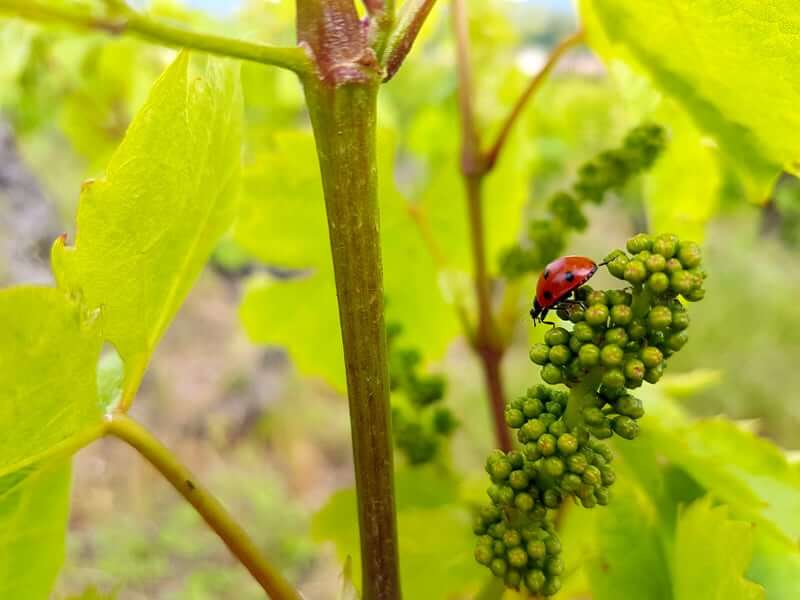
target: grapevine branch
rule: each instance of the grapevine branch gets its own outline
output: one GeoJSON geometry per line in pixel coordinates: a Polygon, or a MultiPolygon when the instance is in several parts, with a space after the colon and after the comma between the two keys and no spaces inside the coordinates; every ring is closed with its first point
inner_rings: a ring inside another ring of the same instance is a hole
{"type": "Polygon", "coordinates": [[[312,63],[304,50],[299,47],[275,47],[217,35],[196,32],[155,20],[133,10],[118,0],[107,2],[113,8],[108,14],[99,15],[54,4],[45,4],[32,0],[0,0],[0,15],[14,16],[37,22],[66,24],[73,27],[104,32],[113,35],[129,34],[151,42],[171,47],[193,49],[217,55],[245,60],[287,69],[302,75],[311,71],[312,63]]]}
{"type": "Polygon", "coordinates": [[[406,0],[402,7],[397,23],[387,40],[384,48],[378,48],[378,54],[386,70],[384,81],[389,81],[398,70],[411,48],[436,1],[437,0],[406,0]]]}
{"type": "Polygon", "coordinates": [[[508,343],[508,336],[499,328],[492,308],[490,282],[487,266],[484,228],[482,186],[484,178],[491,172],[508,137],[524,108],[563,55],[583,39],[583,33],[579,31],[560,42],[549,57],[545,64],[528,85],[505,121],[495,142],[487,152],[482,151],[474,108],[473,74],[470,57],[467,9],[464,0],[452,0],[452,25],[455,37],[459,111],[462,141],[460,163],[465,185],[473,263],[474,281],[478,310],[477,324],[471,343],[481,361],[495,427],[497,446],[507,452],[513,446],[504,419],[505,398],[502,383],[501,365],[508,343]]]}
{"type": "Polygon", "coordinates": [[[218,500],[209,491],[199,484],[191,472],[176,459],[174,455],[149,432],[134,420],[122,414],[115,414],[108,417],[106,433],[124,441],[135,449],[156,468],[197,511],[206,522],[217,534],[236,557],[248,570],[272,600],[301,600],[301,596],[266,559],[253,541],[218,500]]]}

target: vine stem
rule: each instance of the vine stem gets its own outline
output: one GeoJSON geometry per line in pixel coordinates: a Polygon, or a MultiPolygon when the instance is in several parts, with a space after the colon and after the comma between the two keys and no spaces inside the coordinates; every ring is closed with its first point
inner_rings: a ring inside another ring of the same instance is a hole
{"type": "Polygon", "coordinates": [[[172,485],[197,511],[205,521],[215,532],[239,561],[243,564],[272,600],[302,600],[301,596],[266,559],[254,542],[218,500],[208,490],[198,483],[194,476],[172,453],[141,425],[126,415],[116,413],[107,417],[106,433],[122,440],[134,448],[160,472],[172,485]]]}
{"type": "Polygon", "coordinates": [[[311,72],[312,61],[301,47],[276,47],[212,34],[195,32],[155,20],[133,10],[119,0],[107,1],[114,10],[108,15],[99,15],[81,10],[77,10],[54,4],[45,4],[32,0],[0,0],[0,13],[39,22],[61,23],[75,27],[105,32],[114,35],[128,34],[165,46],[198,50],[217,55],[245,60],[287,69],[301,75],[311,72]]]}

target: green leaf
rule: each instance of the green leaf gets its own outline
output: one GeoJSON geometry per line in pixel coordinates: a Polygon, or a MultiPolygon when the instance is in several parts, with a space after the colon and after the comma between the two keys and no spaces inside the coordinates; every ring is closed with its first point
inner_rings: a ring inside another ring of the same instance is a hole
{"type": "Polygon", "coordinates": [[[747,572],[747,578],[759,584],[766,590],[766,600],[792,600],[800,597],[800,551],[796,544],[791,544],[776,538],[763,531],[757,531],[755,538],[753,557],[747,572]]]}
{"type": "Polygon", "coordinates": [[[70,463],[58,462],[41,469],[30,469],[20,478],[20,473],[0,477],[0,598],[19,600],[47,600],[65,557],[65,537],[68,523],[70,490],[70,463]]]}
{"type": "Polygon", "coordinates": [[[694,600],[698,598],[719,598],[727,600],[756,600],[765,598],[763,587],[743,578],[751,557],[753,538],[753,528],[750,523],[729,520],[727,506],[713,506],[709,498],[695,502],[681,513],[677,526],[673,570],[673,590],[675,600],[694,600]]]}
{"type": "Polygon", "coordinates": [[[97,313],[84,313],[59,290],[50,288],[18,287],[0,291],[0,321],[3,325],[0,336],[0,465],[0,476],[71,447],[82,437],[95,435],[102,418],[102,408],[97,399],[96,370],[102,344],[97,313]]]}
{"type": "Polygon", "coordinates": [[[102,310],[103,336],[115,346],[127,365],[123,404],[130,403],[153,351],[216,244],[233,220],[240,162],[241,100],[237,69],[232,64],[209,58],[190,62],[189,53],[182,53],[155,84],[149,97],[108,166],[105,179],[86,183],[81,198],[77,221],[78,236],[74,247],[66,247],[62,240],[53,247],[53,265],[59,285],[86,306],[102,310]]]}
{"type": "Polygon", "coordinates": [[[589,577],[592,584],[593,599],[602,600],[631,600],[643,598],[650,600],[671,600],[669,572],[665,544],[669,532],[662,530],[659,513],[648,497],[634,486],[620,482],[620,486],[615,486],[613,500],[596,518],[596,558],[589,561],[589,577]],[[635,550],[631,545],[635,539],[635,550]]]}
{"type": "Polygon", "coordinates": [[[800,89],[796,84],[800,71],[797,54],[800,43],[800,21],[794,0],[738,0],[723,2],[715,0],[630,1],[624,0],[581,0],[580,7],[590,44],[606,59],[621,58],[647,73],[658,86],[686,108],[699,128],[714,136],[724,156],[733,161],[762,195],[783,167],[796,172],[800,169],[800,142],[796,133],[800,128],[800,114],[796,109],[800,99],[800,89]]]}

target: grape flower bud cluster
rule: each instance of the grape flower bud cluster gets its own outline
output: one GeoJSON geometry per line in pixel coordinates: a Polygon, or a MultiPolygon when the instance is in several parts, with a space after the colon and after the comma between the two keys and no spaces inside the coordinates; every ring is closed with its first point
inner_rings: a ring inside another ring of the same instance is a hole
{"type": "Polygon", "coordinates": [[[703,300],[705,275],[699,246],[669,233],[653,237],[641,233],[628,240],[626,250],[614,250],[604,261],[611,275],[628,283],[629,288],[600,291],[585,285],[575,291],[577,302],[560,306],[557,313],[566,325],[546,331],[543,342],[532,346],[529,358],[540,367],[543,382],[507,404],[504,420],[516,433],[519,448],[507,453],[495,449],[485,461],[491,484],[487,491],[490,502],[476,517],[474,532],[478,537],[474,557],[512,588],[546,596],[558,592],[563,564],[558,556],[560,545],[548,512],[569,500],[588,508],[607,505],[615,478],[612,451],[601,441],[615,436],[632,441],[639,433],[638,421],[644,414],[643,403],[629,392],[647,382],[653,384],[660,380],[669,358],[686,344],[689,318],[685,303],[703,300]]]}

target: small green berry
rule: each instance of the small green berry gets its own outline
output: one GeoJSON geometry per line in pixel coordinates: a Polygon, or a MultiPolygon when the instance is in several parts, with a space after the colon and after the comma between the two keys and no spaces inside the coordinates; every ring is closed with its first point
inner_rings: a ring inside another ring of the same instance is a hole
{"type": "Polygon", "coordinates": [[[684,309],[680,310],[673,310],[673,314],[672,327],[675,330],[682,330],[687,329],[690,323],[690,319],[688,311],[684,309]]]}
{"type": "Polygon", "coordinates": [[[573,454],[577,451],[578,445],[578,440],[573,434],[565,433],[558,437],[557,444],[558,451],[563,455],[566,456],[573,454]]]}
{"type": "Polygon", "coordinates": [[[632,340],[636,340],[643,339],[647,335],[648,331],[648,327],[642,320],[638,319],[633,319],[627,328],[628,337],[632,340]]]}
{"type": "Polygon", "coordinates": [[[609,302],[612,306],[623,305],[631,306],[632,301],[632,297],[630,293],[625,290],[609,290],[607,294],[609,302]]]}
{"type": "Polygon", "coordinates": [[[561,587],[561,582],[560,577],[554,576],[546,580],[545,584],[542,589],[543,594],[546,596],[552,596],[556,594],[560,591],[561,587]]]}
{"type": "Polygon", "coordinates": [[[573,331],[573,336],[582,342],[590,342],[593,338],[595,334],[590,324],[585,321],[575,324],[573,331]]]}
{"type": "Polygon", "coordinates": [[[666,343],[667,347],[671,350],[675,351],[679,351],[688,341],[688,334],[685,330],[673,334],[668,337],[666,343]]]}
{"type": "Polygon", "coordinates": [[[547,581],[545,574],[540,569],[536,569],[528,572],[525,578],[525,584],[529,591],[534,594],[538,593],[543,590],[547,581]]]}
{"type": "Polygon", "coordinates": [[[551,508],[558,508],[561,503],[561,496],[556,490],[552,489],[546,489],[543,495],[543,503],[546,507],[551,508]]]}
{"type": "Polygon", "coordinates": [[[657,367],[649,369],[645,372],[644,380],[651,384],[655,384],[659,381],[663,374],[663,363],[657,367]]]}
{"type": "Polygon", "coordinates": [[[518,428],[522,426],[526,421],[525,416],[521,410],[515,409],[507,409],[505,412],[505,420],[509,427],[514,428],[518,428]]]}
{"type": "Polygon", "coordinates": [[[581,346],[580,350],[578,352],[578,359],[581,365],[586,368],[590,368],[597,365],[600,359],[600,350],[595,344],[588,343],[581,346]]]}
{"type": "Polygon", "coordinates": [[[526,566],[528,561],[528,555],[524,548],[516,547],[509,550],[507,554],[508,559],[508,563],[513,567],[518,568],[522,568],[526,566]]]}
{"type": "Polygon", "coordinates": [[[520,470],[513,470],[509,476],[508,480],[511,487],[516,490],[523,490],[527,488],[530,481],[528,475],[524,471],[520,470]]]}
{"type": "Polygon", "coordinates": [[[537,539],[533,539],[528,542],[526,547],[529,557],[534,560],[538,560],[543,559],[546,555],[546,547],[544,541],[537,539]]]}
{"type": "Polygon", "coordinates": [[[617,325],[625,326],[629,324],[633,318],[633,313],[631,307],[627,305],[614,305],[610,311],[611,322],[617,325]]]}
{"type": "Polygon", "coordinates": [[[546,457],[554,454],[556,450],[557,441],[555,437],[551,434],[545,433],[538,439],[537,443],[537,447],[541,455],[546,457]]]}
{"type": "Polygon", "coordinates": [[[596,407],[588,407],[583,410],[583,414],[584,422],[589,425],[594,426],[603,426],[606,422],[606,417],[600,408],[596,407]]]}
{"type": "Polygon", "coordinates": [[[607,344],[601,349],[600,356],[600,360],[603,365],[607,367],[616,367],[622,364],[624,356],[624,352],[621,347],[615,344],[607,344]]]}
{"type": "Polygon", "coordinates": [[[529,398],[524,401],[522,409],[525,416],[529,418],[534,418],[538,416],[543,412],[544,408],[543,402],[538,398],[529,398]]]}
{"type": "Polygon", "coordinates": [[[671,258],[666,261],[665,268],[665,272],[670,275],[679,271],[683,271],[683,266],[680,261],[676,258],[671,258]]]}
{"type": "Polygon", "coordinates": [[[548,560],[546,565],[546,569],[549,574],[554,576],[561,575],[564,569],[564,565],[562,559],[559,557],[555,557],[548,560]]]}
{"type": "Polygon", "coordinates": [[[631,381],[642,381],[645,373],[645,365],[641,360],[633,358],[626,361],[623,370],[626,378],[631,381]]]}
{"type": "Polygon", "coordinates": [[[514,499],[514,503],[515,507],[522,511],[527,512],[533,509],[535,505],[535,501],[532,495],[526,492],[523,492],[516,495],[514,499]]]}
{"type": "Polygon", "coordinates": [[[499,460],[486,467],[493,482],[500,482],[506,480],[512,472],[512,466],[508,460],[499,460]]]}
{"type": "Polygon", "coordinates": [[[605,292],[600,290],[594,290],[587,295],[586,302],[587,306],[593,306],[591,305],[601,304],[608,305],[609,301],[607,296],[605,292]]]}
{"type": "Polygon", "coordinates": [[[475,560],[480,564],[485,565],[489,565],[493,562],[494,554],[491,546],[480,544],[475,548],[474,554],[475,560]]]}
{"type": "Polygon", "coordinates": [[[562,418],[552,423],[548,428],[548,432],[553,435],[557,438],[566,433],[568,428],[562,418]]]}
{"type": "Polygon", "coordinates": [[[612,422],[612,428],[614,432],[625,439],[631,440],[638,436],[639,430],[638,423],[632,418],[622,415],[617,415],[612,422]]]}
{"type": "Polygon", "coordinates": [[[558,366],[562,366],[567,364],[571,357],[571,353],[569,349],[566,345],[560,344],[561,345],[551,346],[549,353],[549,359],[551,363],[558,366]]]}
{"type": "Polygon", "coordinates": [[[560,477],[564,473],[565,467],[564,463],[559,457],[552,456],[543,460],[542,468],[544,473],[552,477],[560,477]]]}
{"type": "MultiPolygon", "coordinates": [[[[640,357],[645,367],[652,368],[660,365],[663,361],[663,354],[656,346],[647,346],[641,350],[640,357]]],[[[674,312],[673,317],[674,319],[674,312]]]]}
{"type": "Polygon", "coordinates": [[[595,487],[600,485],[602,480],[601,473],[597,466],[589,465],[584,471],[582,475],[582,479],[585,484],[595,487]]]}
{"type": "Polygon", "coordinates": [[[684,296],[685,299],[692,302],[696,302],[702,300],[705,296],[705,290],[701,288],[696,288],[684,296]]]}
{"type": "Polygon", "coordinates": [[[535,364],[540,365],[546,365],[549,360],[549,352],[550,348],[545,344],[537,343],[532,346],[529,353],[530,360],[535,364]]]}
{"type": "Polygon", "coordinates": [[[559,327],[554,327],[546,332],[544,337],[545,343],[551,347],[567,343],[569,339],[569,333],[566,329],[559,327]]]}
{"type": "Polygon", "coordinates": [[[645,261],[645,266],[651,273],[655,273],[663,271],[666,267],[666,258],[662,255],[658,253],[650,255],[645,261]]]}
{"type": "Polygon", "coordinates": [[[624,279],[630,283],[634,284],[634,285],[642,283],[647,277],[647,271],[645,265],[640,261],[635,259],[628,262],[625,268],[624,275],[624,279]]]}
{"type": "Polygon", "coordinates": [[[565,491],[569,493],[575,493],[579,488],[582,483],[581,478],[577,474],[571,473],[567,473],[562,477],[561,482],[561,488],[565,491]]]}
{"type": "Polygon", "coordinates": [[[602,385],[611,390],[619,389],[623,388],[625,381],[625,376],[621,370],[617,368],[612,368],[605,372],[602,378],[602,385]]]}
{"type": "Polygon", "coordinates": [[[522,579],[522,575],[520,571],[516,569],[510,569],[506,574],[504,578],[505,587],[513,589],[518,589],[521,583],[522,579]]]}
{"type": "Polygon", "coordinates": [[[560,368],[555,365],[551,364],[546,364],[542,369],[541,373],[541,377],[544,382],[551,384],[557,384],[562,382],[563,378],[562,372],[560,368]]]}
{"type": "Polygon", "coordinates": [[[663,234],[656,237],[653,242],[652,251],[662,256],[666,259],[669,259],[673,257],[677,250],[678,240],[677,236],[670,234],[663,234]]]}
{"type": "Polygon", "coordinates": [[[490,568],[492,572],[495,576],[502,577],[504,576],[507,570],[508,566],[505,560],[499,558],[495,558],[491,563],[490,568]]]}
{"type": "Polygon", "coordinates": [[[618,327],[610,329],[606,332],[605,338],[606,344],[610,344],[615,345],[622,347],[626,345],[629,340],[627,332],[622,327],[618,327]]]}
{"type": "Polygon", "coordinates": [[[611,275],[619,279],[623,279],[626,267],[629,261],[629,259],[625,256],[618,256],[611,261],[607,265],[608,270],[611,275]]]}
{"type": "Polygon", "coordinates": [[[647,284],[652,291],[657,294],[661,294],[669,289],[670,285],[670,279],[664,272],[654,272],[649,278],[647,284]]]}
{"type": "Polygon", "coordinates": [[[631,395],[627,394],[618,399],[616,402],[616,410],[621,414],[636,419],[640,418],[644,415],[644,411],[641,400],[631,395]]]}
{"type": "Polygon", "coordinates": [[[671,274],[670,279],[670,288],[675,292],[685,295],[691,292],[695,286],[695,279],[689,271],[680,270],[671,274]]]}
{"type": "Polygon", "coordinates": [[[653,241],[651,237],[644,233],[639,233],[627,241],[626,247],[629,253],[634,254],[647,250],[648,251],[651,249],[653,241]]]}
{"type": "Polygon", "coordinates": [[[672,324],[672,313],[667,306],[654,306],[647,315],[647,321],[650,327],[658,331],[667,329],[672,324]]]}
{"type": "Polygon", "coordinates": [[[599,468],[601,474],[601,478],[603,486],[608,486],[613,485],[616,480],[616,476],[615,472],[610,466],[604,466],[599,468]]]}
{"type": "Polygon", "coordinates": [[[678,246],[677,257],[686,269],[690,269],[699,266],[702,260],[702,253],[699,245],[693,242],[683,241],[678,246]]]}
{"type": "Polygon", "coordinates": [[[608,489],[604,487],[600,487],[595,490],[595,495],[598,505],[605,506],[609,503],[609,496],[610,494],[608,489]]]}
{"type": "Polygon", "coordinates": [[[531,419],[521,427],[520,432],[528,441],[536,441],[546,430],[546,426],[540,419],[531,419]]]}
{"type": "Polygon", "coordinates": [[[520,545],[522,541],[520,533],[515,529],[509,529],[504,533],[503,538],[503,542],[507,548],[512,548],[520,545]]]}
{"type": "Polygon", "coordinates": [[[567,469],[572,473],[578,474],[582,474],[588,464],[588,461],[585,455],[580,453],[577,453],[567,457],[566,462],[567,469]]]}
{"type": "Polygon", "coordinates": [[[603,304],[596,304],[588,307],[585,313],[585,322],[592,326],[604,325],[608,319],[609,313],[608,307],[603,304]]]}
{"type": "Polygon", "coordinates": [[[583,344],[575,335],[571,335],[569,340],[568,347],[570,351],[574,354],[578,354],[583,344]]]}

